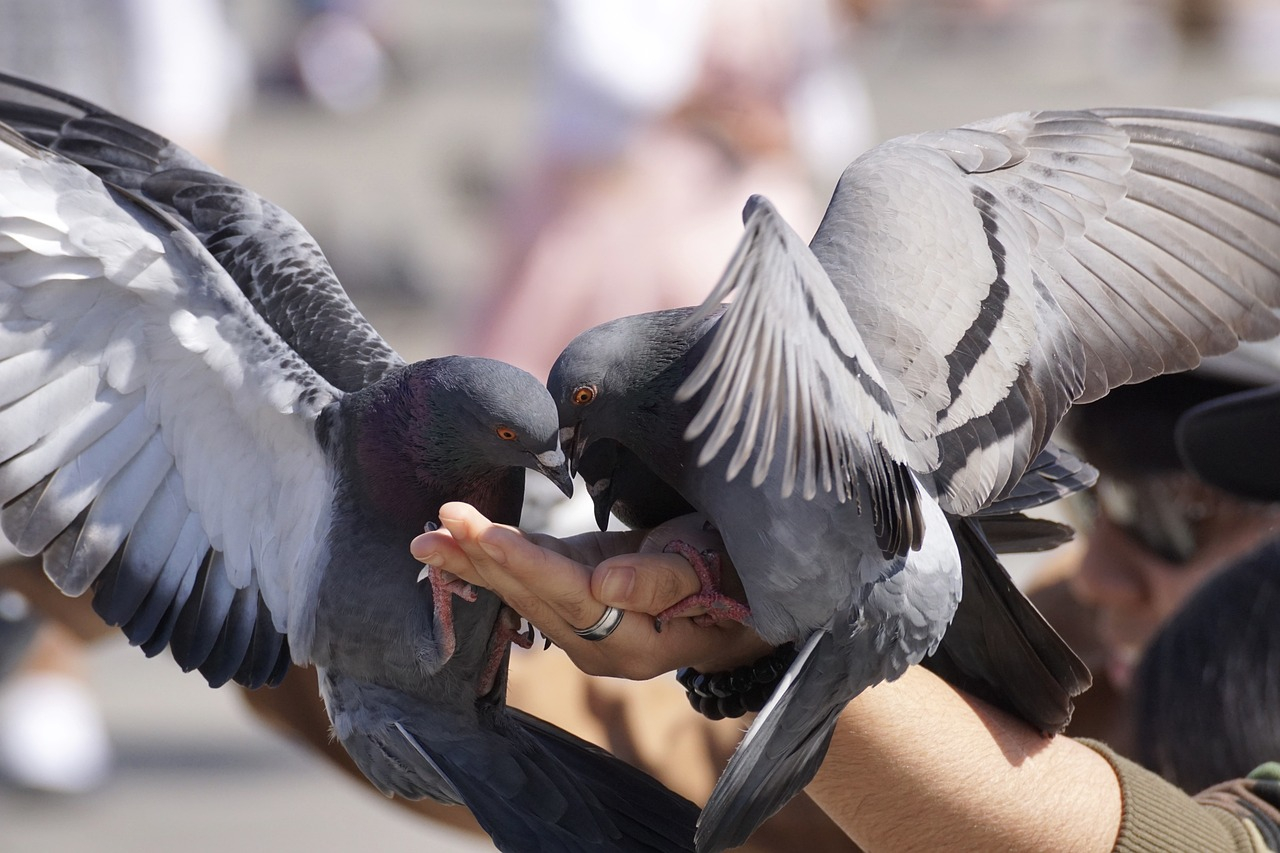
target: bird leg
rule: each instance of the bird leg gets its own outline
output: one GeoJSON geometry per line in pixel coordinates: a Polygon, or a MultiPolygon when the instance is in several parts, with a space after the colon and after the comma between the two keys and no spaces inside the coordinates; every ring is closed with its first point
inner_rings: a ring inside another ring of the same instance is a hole
{"type": "Polygon", "coordinates": [[[520,631],[521,617],[510,607],[503,605],[499,611],[490,642],[488,658],[477,683],[477,696],[485,696],[492,690],[504,659],[508,644],[513,643],[522,648],[530,648],[533,643],[533,629],[531,625],[527,634],[520,631]]]}
{"type": "Polygon", "coordinates": [[[692,618],[696,625],[706,627],[728,619],[744,623],[750,615],[750,608],[743,603],[720,592],[722,572],[720,554],[714,551],[700,551],[682,540],[674,540],[665,546],[664,553],[678,553],[691,564],[701,583],[701,592],[687,597],[656,616],[654,620],[654,629],[660,633],[666,620],[678,617],[696,607],[705,608],[706,612],[692,618]]]}
{"type": "Polygon", "coordinates": [[[429,581],[432,593],[433,619],[433,627],[442,663],[450,659],[456,648],[456,635],[454,625],[452,597],[457,596],[469,602],[476,602],[477,594],[474,587],[450,573],[428,566],[419,573],[419,581],[425,578],[429,581]]]}

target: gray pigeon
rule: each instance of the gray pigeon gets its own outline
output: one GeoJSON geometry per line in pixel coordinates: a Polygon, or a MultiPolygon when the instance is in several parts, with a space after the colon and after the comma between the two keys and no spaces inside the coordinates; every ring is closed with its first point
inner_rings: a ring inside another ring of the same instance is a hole
{"type": "MultiPolygon", "coordinates": [[[[822,760],[839,710],[860,691],[927,658],[952,681],[994,699],[1050,733],[1067,724],[1073,695],[1089,685],[1087,671],[1013,587],[984,536],[983,516],[998,521],[1087,484],[1092,473],[1047,443],[1068,405],[1097,398],[1113,386],[1195,366],[1201,358],[1280,331],[1273,308],[1280,300],[1280,128],[1201,113],[1159,110],[1017,113],[959,129],[896,139],[871,150],[845,170],[817,234],[808,247],[762,198],[747,204],[745,235],[723,278],[701,308],[625,318],[583,333],[561,355],[548,381],[560,411],[565,452],[581,460],[603,439],[624,447],[717,526],[746,591],[749,624],[774,645],[794,641],[800,652],[727,766],[698,823],[699,851],[735,846],[807,783],[822,760]]],[[[601,465],[592,479],[610,481],[599,493],[638,505],[644,498],[601,465]]],[[[723,605],[710,587],[694,601],[723,605]]]]}
{"type": "Polygon", "coordinates": [[[355,310],[309,235],[288,215],[149,131],[57,92],[5,77],[0,130],[0,520],[7,535],[23,554],[42,553],[47,574],[68,595],[91,592],[98,613],[151,655],[167,646],[184,670],[198,669],[215,687],[231,679],[251,687],[277,682],[292,661],[316,665],[334,732],[366,776],[385,793],[468,805],[500,848],[508,851],[689,850],[697,809],[637,770],[576,738],[505,705],[506,666],[520,619],[489,592],[438,579],[423,585],[407,544],[448,500],[468,500],[495,519],[518,524],[526,468],[536,469],[570,492],[554,404],[537,379],[502,362],[453,356],[406,365],[355,310]]]}

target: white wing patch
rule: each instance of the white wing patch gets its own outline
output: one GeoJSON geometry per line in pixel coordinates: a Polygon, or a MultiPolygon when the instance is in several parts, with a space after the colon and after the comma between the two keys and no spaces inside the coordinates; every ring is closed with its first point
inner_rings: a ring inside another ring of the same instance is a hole
{"type": "Polygon", "coordinates": [[[198,659],[218,640],[242,654],[266,630],[252,616],[260,594],[276,630],[288,633],[295,657],[306,658],[332,495],[331,471],[314,433],[315,418],[339,393],[311,371],[270,329],[195,239],[124,197],[113,196],[93,175],[53,155],[35,154],[18,143],[0,146],[0,492],[4,530],[23,554],[45,553],[46,570],[61,589],[75,596],[98,584],[110,583],[114,618],[162,645],[169,635],[198,659]]]}

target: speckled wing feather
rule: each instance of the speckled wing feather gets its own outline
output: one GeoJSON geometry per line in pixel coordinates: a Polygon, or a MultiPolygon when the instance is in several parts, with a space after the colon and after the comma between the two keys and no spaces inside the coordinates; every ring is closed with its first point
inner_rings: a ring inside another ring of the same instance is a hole
{"type": "Polygon", "coordinates": [[[238,287],[191,234],[129,195],[110,189],[88,171],[0,127],[0,499],[3,530],[23,554],[43,553],[46,571],[62,590],[74,596],[92,588],[97,608],[151,654],[168,645],[184,669],[199,668],[213,684],[232,678],[253,686],[280,678],[288,664],[289,648],[306,650],[334,486],[317,434],[317,417],[341,392],[315,373],[254,310],[238,287]]]}
{"type": "Polygon", "coordinates": [[[222,175],[164,137],[90,104],[22,79],[0,74],[0,119],[34,141],[87,168],[111,186],[121,188],[174,217],[200,241],[272,327],[317,373],[344,392],[362,388],[404,363],[350,301],[316,242],[289,213],[222,175]]]}
{"type": "MultiPolygon", "coordinates": [[[[785,396],[807,387],[826,392],[852,383],[830,384],[831,342],[814,328],[831,328],[836,303],[844,306],[866,349],[855,358],[857,378],[877,369],[892,413],[868,422],[866,409],[812,403],[787,415],[795,423],[816,425],[793,431],[787,452],[806,460],[796,478],[820,481],[824,463],[803,451],[814,435],[835,435],[837,447],[857,446],[853,433],[870,434],[895,458],[934,480],[941,504],[951,513],[970,514],[1014,490],[1071,403],[1095,399],[1117,385],[1195,366],[1202,357],[1280,332],[1280,323],[1268,309],[1280,304],[1280,130],[1268,124],[1172,109],[1017,113],[959,129],[901,138],[875,148],[848,167],[809,249],[795,241],[739,251],[781,253],[775,265],[811,269],[815,258],[826,275],[776,278],[730,275],[707,301],[718,303],[736,288],[736,300],[725,315],[723,350],[765,359],[750,370],[721,371],[713,406],[766,393],[785,396]],[[800,323],[781,303],[801,299],[810,317],[800,323]],[[896,421],[907,449],[886,440],[885,420],[896,421]]],[[[744,245],[762,239],[764,231],[749,228],[744,245]]],[[[765,445],[757,458],[758,469],[775,449],[765,445]]]]}

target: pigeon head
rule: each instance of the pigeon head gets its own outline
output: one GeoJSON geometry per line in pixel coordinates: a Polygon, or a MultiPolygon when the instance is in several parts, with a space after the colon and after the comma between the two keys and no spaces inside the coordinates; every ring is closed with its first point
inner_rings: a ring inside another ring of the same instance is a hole
{"type": "MultiPolygon", "coordinates": [[[[675,401],[675,392],[694,363],[698,342],[718,316],[691,325],[687,323],[694,309],[682,308],[624,317],[584,331],[567,346],[551,369],[547,384],[558,410],[562,448],[569,459],[570,470],[582,473],[596,503],[597,522],[607,518],[610,502],[620,498],[608,482],[617,466],[633,462],[635,453],[651,461],[675,458],[680,449],[683,432],[694,410],[689,404],[675,401]],[[608,440],[628,451],[621,454],[617,447],[588,449],[601,440],[608,440]]],[[[657,483],[656,474],[646,478],[657,483]]]]}
{"type": "Polygon", "coordinates": [[[459,471],[523,467],[541,472],[569,496],[572,492],[572,483],[565,457],[558,444],[558,420],[555,407],[545,388],[530,373],[498,360],[474,357],[452,356],[430,361],[430,369],[413,373],[410,383],[422,382],[428,387],[415,389],[414,398],[426,401],[431,410],[421,421],[428,429],[428,435],[459,471]]]}
{"type": "Polygon", "coordinates": [[[420,525],[435,516],[441,504],[449,500],[464,500],[493,509],[492,500],[505,505],[504,518],[518,512],[521,487],[512,492],[513,472],[525,468],[538,470],[569,495],[573,485],[565,458],[558,445],[558,421],[555,406],[545,388],[530,374],[511,365],[488,359],[451,356],[413,363],[342,400],[343,409],[350,421],[354,455],[352,477],[383,516],[420,525]]]}
{"type": "Polygon", "coordinates": [[[547,386],[557,406],[561,430],[560,437],[572,471],[576,471],[583,452],[594,438],[612,438],[628,444],[640,426],[641,413],[658,408],[670,411],[674,406],[674,392],[679,383],[682,359],[696,338],[680,329],[691,308],[629,316],[610,321],[579,334],[563,351],[551,369],[547,386]]]}

